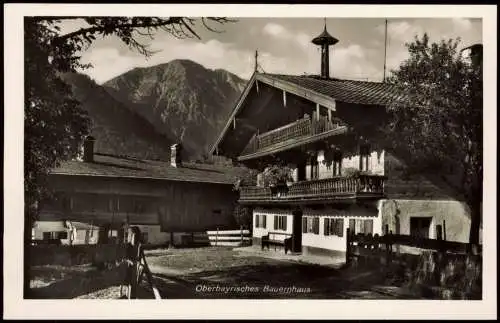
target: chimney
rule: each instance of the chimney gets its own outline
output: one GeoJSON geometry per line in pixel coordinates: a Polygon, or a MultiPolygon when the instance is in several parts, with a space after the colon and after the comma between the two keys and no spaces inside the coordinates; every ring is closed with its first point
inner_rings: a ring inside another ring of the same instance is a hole
{"type": "Polygon", "coordinates": [[[94,160],[94,148],[95,138],[91,136],[87,136],[84,141],[83,150],[83,161],[86,162],[93,162],[94,160]]]}
{"type": "Polygon", "coordinates": [[[181,167],[182,165],[182,161],[181,154],[182,148],[181,144],[175,144],[171,146],[171,166],[174,167],[181,167]]]}
{"type": "Polygon", "coordinates": [[[329,79],[329,68],[330,70],[329,61],[329,46],[332,46],[339,42],[339,40],[330,35],[327,30],[326,25],[326,18],[325,23],[324,30],[321,34],[313,39],[312,43],[316,45],[321,46],[321,78],[329,79]]]}

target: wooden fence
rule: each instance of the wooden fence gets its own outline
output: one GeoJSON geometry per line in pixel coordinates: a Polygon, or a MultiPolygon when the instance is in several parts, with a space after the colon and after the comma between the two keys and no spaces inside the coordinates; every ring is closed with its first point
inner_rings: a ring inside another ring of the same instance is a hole
{"type": "Polygon", "coordinates": [[[251,239],[249,230],[239,229],[241,230],[225,230],[223,231],[219,230],[211,231],[207,231],[208,238],[211,246],[242,246],[251,244],[251,239]]]}
{"type": "Polygon", "coordinates": [[[416,249],[432,250],[441,253],[468,254],[477,255],[482,253],[482,246],[450,241],[443,240],[442,228],[440,225],[436,226],[437,239],[422,238],[408,235],[393,234],[386,225],[384,229],[385,234],[381,236],[369,234],[355,234],[347,228],[346,249],[346,263],[349,264],[354,258],[385,258],[387,264],[391,262],[392,256],[396,250],[400,246],[412,247],[416,249]]]}

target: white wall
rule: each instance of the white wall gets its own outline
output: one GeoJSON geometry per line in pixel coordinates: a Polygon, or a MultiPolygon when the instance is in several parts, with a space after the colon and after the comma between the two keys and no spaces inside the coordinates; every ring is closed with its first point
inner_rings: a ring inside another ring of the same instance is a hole
{"type": "Polygon", "coordinates": [[[446,240],[467,243],[469,238],[470,224],[470,213],[466,204],[460,201],[446,200],[418,200],[392,199],[381,201],[383,224],[388,224],[390,229],[394,233],[406,235],[410,234],[410,217],[432,217],[429,233],[429,238],[433,239],[437,239],[436,229],[436,225],[442,225],[445,220],[446,240]],[[396,223],[396,213],[398,218],[396,223]]]}
{"type": "MultiPolygon", "coordinates": [[[[293,216],[290,211],[284,210],[273,210],[261,208],[257,208],[253,210],[253,237],[260,238],[270,232],[281,232],[285,233],[292,234],[293,230],[293,216]],[[274,216],[287,216],[286,225],[286,231],[282,230],[278,230],[274,229],[274,216]],[[266,227],[264,228],[259,227],[258,229],[256,226],[256,214],[265,214],[267,218],[266,219],[266,227]]],[[[290,236],[280,235],[275,236],[271,235],[270,238],[274,240],[282,240],[290,236]]]]}
{"type": "MultiPolygon", "coordinates": [[[[60,231],[68,232],[68,238],[69,236],[69,230],[64,225],[64,221],[35,221],[34,235],[34,239],[41,240],[44,232],[62,232],[60,231]]],[[[147,243],[152,244],[161,244],[169,241],[170,237],[168,233],[161,231],[160,225],[133,225],[138,227],[143,232],[148,232],[148,239],[147,243]]],[[[94,225],[93,234],[89,234],[88,244],[94,244],[98,242],[99,232],[99,227],[95,226],[94,225]]],[[[85,244],[86,230],[77,230],[76,240],[72,244],[85,244]]],[[[65,245],[69,244],[69,239],[61,239],[61,244],[65,245]]]]}
{"type": "Polygon", "coordinates": [[[346,237],[350,219],[358,219],[362,220],[369,219],[373,219],[373,234],[378,233],[380,236],[382,232],[382,225],[380,213],[380,210],[374,209],[369,209],[354,205],[347,210],[328,209],[319,211],[317,210],[304,210],[303,216],[320,216],[319,230],[319,234],[309,233],[302,233],[302,247],[313,247],[341,251],[346,251],[346,237]],[[324,222],[326,218],[340,218],[344,219],[343,232],[343,237],[327,235],[329,236],[324,236],[324,222]]]}

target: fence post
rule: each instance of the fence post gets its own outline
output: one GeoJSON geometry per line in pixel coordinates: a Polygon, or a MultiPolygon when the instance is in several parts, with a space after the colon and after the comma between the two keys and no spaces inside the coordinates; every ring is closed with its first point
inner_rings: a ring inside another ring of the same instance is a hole
{"type": "Polygon", "coordinates": [[[438,252],[441,253],[443,252],[444,248],[443,237],[443,233],[442,226],[440,225],[436,225],[436,239],[438,242],[438,252]]]}
{"type": "Polygon", "coordinates": [[[216,237],[215,246],[219,245],[218,244],[218,235],[219,229],[217,226],[216,231],[216,237]]]}
{"type": "Polygon", "coordinates": [[[350,263],[350,245],[351,235],[349,226],[346,230],[346,265],[349,265],[350,263]]]}
{"type": "Polygon", "coordinates": [[[243,246],[243,227],[244,226],[240,225],[240,234],[241,242],[241,246],[243,246]]]}
{"type": "Polygon", "coordinates": [[[437,240],[443,240],[443,235],[442,226],[440,225],[436,225],[436,234],[437,240]]]}
{"type": "Polygon", "coordinates": [[[443,222],[443,240],[446,240],[446,224],[444,219],[443,222]]]}
{"type": "Polygon", "coordinates": [[[392,244],[392,231],[389,231],[389,227],[386,223],[385,228],[385,232],[386,250],[386,266],[389,266],[391,262],[392,244]]]}

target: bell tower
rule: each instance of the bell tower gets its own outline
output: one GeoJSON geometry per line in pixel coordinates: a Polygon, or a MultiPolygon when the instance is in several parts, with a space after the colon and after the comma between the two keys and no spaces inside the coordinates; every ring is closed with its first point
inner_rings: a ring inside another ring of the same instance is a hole
{"type": "Polygon", "coordinates": [[[324,29],[321,34],[313,39],[312,43],[316,45],[321,46],[321,77],[327,79],[329,78],[329,46],[332,46],[339,42],[339,40],[330,35],[327,30],[326,25],[326,17],[325,19],[324,29]]]}

